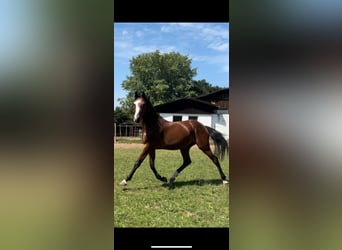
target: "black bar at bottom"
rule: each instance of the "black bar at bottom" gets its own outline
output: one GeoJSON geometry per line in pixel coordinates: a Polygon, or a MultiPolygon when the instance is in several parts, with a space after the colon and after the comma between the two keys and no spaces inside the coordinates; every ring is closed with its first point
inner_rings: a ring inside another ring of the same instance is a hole
{"type": "Polygon", "coordinates": [[[192,249],[194,250],[201,249],[205,246],[212,246],[212,249],[229,249],[229,228],[114,228],[114,250],[133,250],[137,249],[141,250],[150,249],[163,249],[192,249]],[[184,248],[179,247],[184,246],[184,248]]]}

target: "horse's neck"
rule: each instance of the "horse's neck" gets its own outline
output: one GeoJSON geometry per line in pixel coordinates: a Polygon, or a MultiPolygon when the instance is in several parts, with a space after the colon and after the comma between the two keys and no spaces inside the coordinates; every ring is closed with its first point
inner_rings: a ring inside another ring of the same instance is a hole
{"type": "Polygon", "coordinates": [[[147,134],[151,134],[156,131],[159,131],[159,119],[161,118],[158,114],[156,117],[144,119],[142,122],[142,126],[143,132],[147,134]]]}
{"type": "Polygon", "coordinates": [[[159,115],[158,120],[159,124],[169,123],[169,121],[168,121],[159,115]]]}

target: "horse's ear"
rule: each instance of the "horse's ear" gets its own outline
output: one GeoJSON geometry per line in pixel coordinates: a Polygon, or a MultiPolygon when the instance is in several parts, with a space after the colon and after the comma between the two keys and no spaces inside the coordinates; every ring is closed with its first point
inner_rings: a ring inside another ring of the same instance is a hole
{"type": "Polygon", "coordinates": [[[146,96],[144,92],[142,92],[142,96],[145,100],[146,98],[146,96]]]}
{"type": "Polygon", "coordinates": [[[135,91],[135,95],[134,96],[136,100],[139,96],[138,97],[138,93],[139,92],[135,91]]]}

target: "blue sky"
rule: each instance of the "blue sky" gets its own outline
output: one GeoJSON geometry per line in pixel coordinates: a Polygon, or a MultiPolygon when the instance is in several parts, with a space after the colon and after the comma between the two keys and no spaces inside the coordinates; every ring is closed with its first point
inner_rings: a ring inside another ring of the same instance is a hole
{"type": "Polygon", "coordinates": [[[191,68],[197,68],[197,75],[192,79],[199,80],[204,79],[214,86],[229,87],[229,23],[114,23],[114,108],[120,103],[116,100],[126,96],[127,92],[121,88],[121,84],[131,73],[129,69],[129,61],[134,57],[140,54],[152,52],[158,50],[162,53],[177,52],[192,59],[191,68]]]}

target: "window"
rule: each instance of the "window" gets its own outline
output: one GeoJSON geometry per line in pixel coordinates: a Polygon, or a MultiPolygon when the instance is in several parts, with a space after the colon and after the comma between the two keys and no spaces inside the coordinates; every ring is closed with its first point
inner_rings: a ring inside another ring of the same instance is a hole
{"type": "Polygon", "coordinates": [[[196,116],[189,116],[189,120],[198,120],[198,117],[196,116]]]}
{"type": "Polygon", "coordinates": [[[173,116],[173,122],[178,121],[182,121],[182,116],[175,116],[177,115],[173,116]]]}

